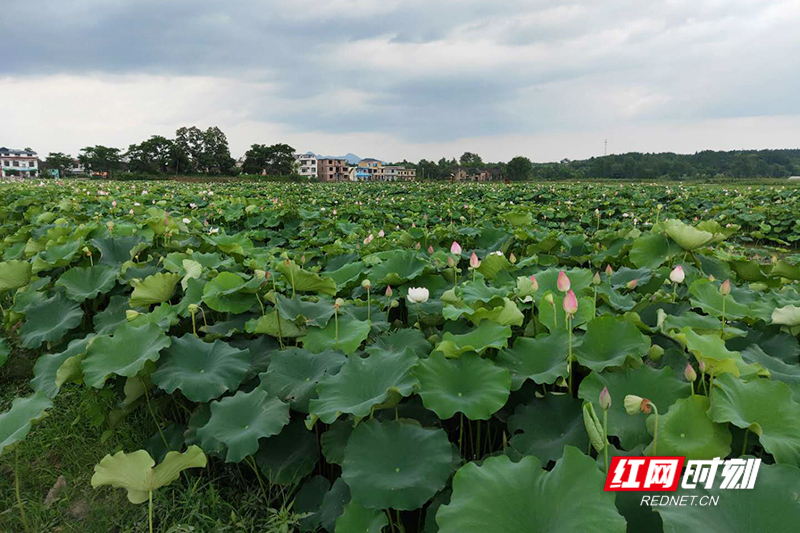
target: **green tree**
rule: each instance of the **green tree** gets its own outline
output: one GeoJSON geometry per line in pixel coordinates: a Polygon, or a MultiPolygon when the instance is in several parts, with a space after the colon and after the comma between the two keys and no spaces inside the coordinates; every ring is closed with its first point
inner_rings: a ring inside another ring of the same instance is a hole
{"type": "Polygon", "coordinates": [[[480,166],[483,162],[481,157],[476,153],[464,152],[459,160],[460,164],[464,166],[480,166]]]}
{"type": "Polygon", "coordinates": [[[68,168],[72,165],[73,160],[71,156],[60,152],[50,152],[45,162],[47,168],[57,171],[59,177],[64,177],[68,168]]]}
{"type": "Polygon", "coordinates": [[[509,161],[506,167],[506,174],[511,181],[523,181],[531,178],[533,171],[533,164],[527,157],[517,156],[509,161]]]}
{"type": "Polygon", "coordinates": [[[245,153],[245,160],[243,164],[243,169],[245,173],[252,174],[265,174],[273,176],[287,176],[295,173],[295,169],[294,148],[286,144],[276,144],[268,146],[261,144],[253,144],[249,150],[245,153]]]}
{"type": "Polygon", "coordinates": [[[156,174],[169,172],[173,168],[172,161],[174,150],[174,141],[162,136],[155,135],[139,144],[131,144],[126,154],[129,160],[129,168],[133,171],[156,174]]]}
{"type": "Polygon", "coordinates": [[[120,149],[98,145],[97,146],[87,147],[82,149],[78,157],[79,161],[83,164],[88,171],[95,173],[104,173],[106,177],[111,178],[114,172],[120,167],[121,161],[121,153],[120,149]]]}

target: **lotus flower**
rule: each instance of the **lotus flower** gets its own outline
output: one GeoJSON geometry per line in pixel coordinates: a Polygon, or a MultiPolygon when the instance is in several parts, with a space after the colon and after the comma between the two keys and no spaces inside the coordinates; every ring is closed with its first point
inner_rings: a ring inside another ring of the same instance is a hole
{"type": "Polygon", "coordinates": [[[722,296],[726,296],[730,294],[731,292],[731,284],[729,279],[726,279],[722,284],[720,287],[719,291],[722,296]]]}
{"type": "Polygon", "coordinates": [[[610,394],[607,388],[605,385],[599,396],[599,403],[602,409],[607,411],[611,407],[612,401],[610,394]]]}
{"type": "Polygon", "coordinates": [[[474,251],[471,255],[470,260],[470,266],[471,268],[476,269],[480,266],[481,262],[475,252],[474,251]]]}
{"type": "Polygon", "coordinates": [[[459,255],[462,253],[462,249],[458,242],[457,241],[453,241],[452,246],[451,244],[450,252],[455,255],[459,255]]]}
{"type": "Polygon", "coordinates": [[[624,399],[624,405],[625,409],[628,414],[633,415],[637,414],[641,412],[648,412],[650,411],[645,411],[645,407],[647,400],[639,396],[633,395],[626,395],[624,399]]]}
{"type": "Polygon", "coordinates": [[[600,272],[595,272],[594,276],[592,281],[593,285],[598,285],[601,283],[601,279],[599,273],[600,272]]]}
{"type": "Polygon", "coordinates": [[[683,282],[685,278],[685,273],[681,265],[677,265],[671,272],[669,276],[671,281],[676,284],[679,284],[683,282]]]}
{"type": "Polygon", "coordinates": [[[532,282],[532,286],[534,291],[538,291],[539,287],[538,281],[534,275],[532,275],[531,274],[530,279],[532,282]]]}
{"type": "Polygon", "coordinates": [[[630,280],[626,285],[627,290],[631,290],[635,289],[638,283],[638,280],[636,279],[632,279],[634,280],[630,280]]]}
{"type": "Polygon", "coordinates": [[[605,271],[605,272],[608,277],[612,276],[613,272],[613,270],[610,265],[611,264],[607,264],[605,271]]]}
{"type": "Polygon", "coordinates": [[[393,292],[391,286],[387,286],[385,293],[385,295],[386,297],[391,298],[393,294],[393,292]]]}
{"type": "Polygon", "coordinates": [[[571,283],[567,275],[563,271],[559,271],[557,282],[557,286],[558,290],[562,292],[566,292],[570,290],[571,283]]]}
{"type": "Polygon", "coordinates": [[[429,291],[427,288],[419,287],[409,288],[407,298],[409,302],[419,304],[427,302],[429,295],[429,291]]]}
{"type": "Polygon", "coordinates": [[[428,250],[428,252],[431,256],[434,252],[434,249],[432,245],[429,245],[428,250]]]}
{"type": "Polygon", "coordinates": [[[517,259],[513,252],[509,255],[509,259],[510,263],[515,264],[517,260],[517,259]]]}
{"type": "Polygon", "coordinates": [[[694,382],[697,378],[697,374],[691,364],[687,362],[687,364],[684,370],[684,375],[688,382],[694,382]]]}
{"type": "Polygon", "coordinates": [[[378,237],[381,238],[385,236],[385,234],[384,230],[381,229],[378,234],[378,237]]]}
{"type": "Polygon", "coordinates": [[[705,361],[701,360],[698,363],[699,368],[702,373],[705,373],[706,367],[705,361]]]}
{"type": "Polygon", "coordinates": [[[572,316],[577,312],[578,308],[578,302],[574,291],[570,290],[565,296],[563,300],[563,309],[567,315],[572,316]]]}

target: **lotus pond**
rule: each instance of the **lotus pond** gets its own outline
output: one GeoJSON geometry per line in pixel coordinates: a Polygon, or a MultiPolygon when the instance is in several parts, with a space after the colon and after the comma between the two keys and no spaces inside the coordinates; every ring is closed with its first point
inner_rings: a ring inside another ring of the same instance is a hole
{"type": "MultiPolygon", "coordinates": [[[[98,491],[123,491],[130,503],[148,509],[135,531],[166,531],[171,524],[153,518],[153,496],[211,478],[235,464],[252,498],[288,511],[277,531],[478,533],[692,531],[794,531],[800,520],[800,254],[800,189],[785,187],[715,187],[643,184],[322,184],[118,182],[80,181],[11,181],[0,184],[0,298],[4,334],[0,346],[0,387],[12,386],[6,370],[18,359],[33,359],[24,392],[0,413],[0,462],[16,473],[15,459],[45,417],[57,415],[59,395],[83,390],[108,400],[93,425],[101,434],[91,484],[98,491]],[[641,507],[641,492],[603,492],[608,461],[615,456],[684,456],[688,459],[756,457],[763,461],[753,490],[679,489],[677,494],[720,496],[715,507],[641,507]],[[134,449],[120,447],[117,433],[122,422],[144,419],[157,430],[134,449]]],[[[1,518],[16,532],[38,528],[25,514],[26,499],[17,491],[1,518]]],[[[0,492],[16,492],[11,474],[0,479],[0,492]]]]}

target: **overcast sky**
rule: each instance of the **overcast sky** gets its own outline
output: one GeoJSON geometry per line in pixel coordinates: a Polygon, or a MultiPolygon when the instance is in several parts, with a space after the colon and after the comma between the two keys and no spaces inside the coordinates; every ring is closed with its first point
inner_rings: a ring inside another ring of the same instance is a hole
{"type": "Polygon", "coordinates": [[[252,143],[288,142],[298,150],[329,154],[353,153],[389,160],[452,157],[467,151],[479,152],[485,160],[506,160],[518,154],[545,161],[602,155],[606,137],[609,153],[648,151],[800,147],[800,0],[576,0],[571,2],[515,0],[2,0],[0,11],[0,145],[76,154],[83,145],[104,144],[125,148],[154,134],[170,136],[182,125],[221,126],[236,158],[252,143]]]}

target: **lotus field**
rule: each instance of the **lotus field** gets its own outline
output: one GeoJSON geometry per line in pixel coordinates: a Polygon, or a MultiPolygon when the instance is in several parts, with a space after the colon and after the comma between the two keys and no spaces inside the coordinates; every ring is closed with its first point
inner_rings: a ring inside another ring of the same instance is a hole
{"type": "MultiPolygon", "coordinates": [[[[66,390],[78,388],[113,399],[113,409],[100,413],[96,431],[103,434],[90,484],[98,491],[125,490],[130,504],[147,510],[138,531],[166,531],[168,525],[157,519],[158,496],[235,467],[264,506],[289,508],[295,519],[281,531],[478,533],[567,532],[789,532],[800,524],[800,254],[800,188],[627,184],[352,184],[354,185],[73,181],[17,182],[0,184],[0,301],[4,312],[0,368],[29,357],[35,360],[26,393],[1,407],[0,462],[16,473],[15,459],[66,390]],[[685,456],[687,460],[742,457],[762,459],[754,489],[680,488],[671,495],[719,496],[718,506],[641,506],[641,492],[604,492],[608,464],[616,456],[685,456]],[[114,435],[121,420],[138,416],[154,434],[136,449],[120,449],[114,435]]],[[[18,490],[6,517],[20,531],[32,528],[18,490]]],[[[0,492],[13,492],[12,475],[0,478],[0,492]]]]}

